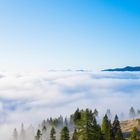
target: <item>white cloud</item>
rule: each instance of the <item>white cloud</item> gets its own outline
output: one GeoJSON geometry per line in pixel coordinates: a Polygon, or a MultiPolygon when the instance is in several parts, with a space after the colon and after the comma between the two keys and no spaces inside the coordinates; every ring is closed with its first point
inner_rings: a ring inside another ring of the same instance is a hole
{"type": "Polygon", "coordinates": [[[128,109],[132,106],[139,108],[140,88],[140,73],[113,73],[103,72],[95,74],[91,72],[44,72],[40,73],[22,73],[18,74],[6,73],[1,73],[0,84],[0,103],[1,125],[6,124],[12,125],[23,122],[36,124],[40,121],[50,116],[67,115],[73,112],[77,107],[84,108],[88,107],[92,109],[97,108],[101,114],[105,112],[107,108],[111,108],[112,112],[128,112],[128,109]]]}

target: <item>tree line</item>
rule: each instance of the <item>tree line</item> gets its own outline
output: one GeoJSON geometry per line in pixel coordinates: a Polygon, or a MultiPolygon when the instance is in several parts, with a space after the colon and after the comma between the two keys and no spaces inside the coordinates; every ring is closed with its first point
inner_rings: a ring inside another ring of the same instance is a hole
{"type": "MultiPolygon", "coordinates": [[[[96,109],[93,111],[89,109],[82,110],[78,109],[68,118],[64,118],[61,116],[55,119],[51,118],[48,119],[43,121],[39,126],[35,133],[34,134],[35,131],[33,127],[31,126],[25,131],[23,123],[21,126],[21,130],[20,135],[15,127],[13,135],[13,140],[124,140],[123,132],[122,132],[119,119],[117,115],[115,117],[112,122],[110,118],[111,113],[110,110],[107,110],[107,113],[103,116],[102,121],[101,123],[98,123],[97,119],[98,115],[98,111],[96,109]]],[[[131,133],[130,140],[140,140],[138,130],[134,127],[131,133]]],[[[134,108],[130,108],[130,113],[134,118],[134,108]]]]}

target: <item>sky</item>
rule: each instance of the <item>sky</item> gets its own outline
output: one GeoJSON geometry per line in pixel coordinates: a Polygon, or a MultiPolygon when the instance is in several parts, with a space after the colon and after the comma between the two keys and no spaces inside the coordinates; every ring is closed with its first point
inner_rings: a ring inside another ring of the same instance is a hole
{"type": "Polygon", "coordinates": [[[66,0],[0,0],[0,71],[44,71],[52,69],[58,70],[71,69],[85,69],[97,71],[105,68],[120,67],[130,65],[134,66],[139,65],[140,39],[140,0],[66,0]]]}

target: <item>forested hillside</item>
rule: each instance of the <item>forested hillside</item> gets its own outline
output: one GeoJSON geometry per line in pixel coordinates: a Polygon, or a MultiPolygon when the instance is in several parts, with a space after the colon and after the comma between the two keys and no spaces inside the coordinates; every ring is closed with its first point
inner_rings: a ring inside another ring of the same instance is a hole
{"type": "MultiPolygon", "coordinates": [[[[128,121],[124,121],[120,122],[118,117],[117,114],[113,120],[111,120],[111,115],[109,109],[107,112],[103,117],[101,122],[98,122],[98,112],[96,109],[93,111],[89,109],[83,110],[81,110],[77,109],[74,113],[67,118],[67,117],[64,118],[61,116],[57,118],[50,118],[45,120],[40,124],[39,125],[37,129],[36,129],[31,126],[28,127],[30,128],[25,129],[23,123],[21,126],[21,130],[18,130],[15,128],[13,133],[12,140],[122,140],[126,139],[135,140],[139,140],[139,119],[133,119],[128,121]]],[[[135,116],[134,108],[130,108],[130,115],[134,117],[135,117],[134,114],[135,116]]]]}

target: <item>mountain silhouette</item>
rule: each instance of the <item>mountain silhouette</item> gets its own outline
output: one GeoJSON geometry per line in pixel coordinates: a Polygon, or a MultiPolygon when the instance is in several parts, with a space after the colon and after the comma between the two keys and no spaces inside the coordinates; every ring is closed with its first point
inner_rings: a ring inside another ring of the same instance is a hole
{"type": "Polygon", "coordinates": [[[140,66],[133,67],[131,66],[127,66],[123,68],[119,68],[109,69],[101,70],[103,71],[107,71],[114,72],[112,71],[116,72],[114,71],[118,72],[116,71],[120,72],[118,71],[123,72],[127,72],[125,71],[131,72],[140,71],[140,66]]]}

